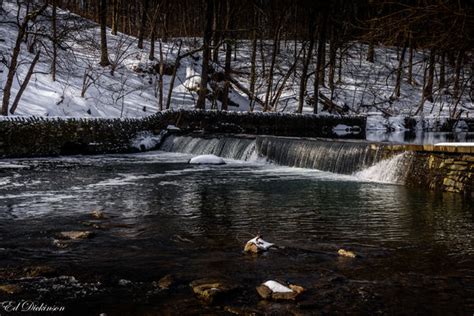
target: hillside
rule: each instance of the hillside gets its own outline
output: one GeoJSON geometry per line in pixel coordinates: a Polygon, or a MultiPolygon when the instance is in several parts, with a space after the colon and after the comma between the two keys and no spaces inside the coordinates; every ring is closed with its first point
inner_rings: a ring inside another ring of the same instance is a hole
{"type": "MultiPolygon", "coordinates": [[[[20,101],[15,115],[23,116],[68,117],[143,117],[159,111],[158,91],[159,77],[156,72],[159,67],[159,40],[155,44],[157,53],[154,61],[149,60],[150,41],[145,41],[143,49],[137,49],[137,38],[123,34],[113,35],[108,32],[108,49],[113,66],[103,67],[99,65],[99,28],[97,24],[66,11],[58,10],[58,20],[61,28],[66,30],[62,44],[59,48],[56,81],[51,78],[51,43],[46,36],[50,28],[50,8],[33,25],[38,35],[34,50],[42,50],[35,72],[20,101]]],[[[354,42],[349,44],[338,58],[342,68],[336,75],[336,83],[332,97],[333,102],[348,114],[370,114],[372,118],[368,127],[374,129],[390,127],[396,129],[403,129],[400,117],[414,115],[421,99],[425,52],[415,51],[413,57],[413,84],[403,78],[400,90],[400,97],[396,98],[394,94],[400,50],[392,47],[378,47],[375,51],[375,59],[373,63],[366,61],[367,45],[354,42]]],[[[180,60],[170,102],[173,109],[193,107],[197,98],[197,90],[200,80],[201,62],[200,39],[182,38],[162,42],[163,59],[168,68],[175,64],[180,44],[180,55],[188,55],[180,60]]],[[[301,66],[296,64],[292,70],[294,55],[302,57],[302,42],[283,41],[278,55],[272,81],[274,88],[271,95],[275,101],[274,111],[295,112],[297,108],[301,66]],[[282,95],[276,97],[278,90],[282,95]]],[[[426,118],[429,126],[454,115],[455,108],[461,116],[472,116],[474,105],[466,91],[459,100],[452,98],[453,83],[449,79],[443,91],[436,91],[433,102],[426,101],[422,111],[417,115],[426,118]]],[[[230,93],[231,111],[249,111],[249,97],[241,90],[250,86],[250,43],[239,39],[232,57],[232,76],[238,84],[232,84],[230,93]]],[[[15,1],[4,1],[0,27],[0,50],[8,64],[18,29],[15,23],[18,9],[15,1]]],[[[29,35],[29,40],[22,44],[19,66],[12,90],[12,100],[17,93],[35,55],[28,52],[28,43],[34,35],[29,35]]],[[[265,41],[259,48],[257,64],[270,65],[272,41],[265,41]]],[[[256,83],[257,98],[264,100],[269,80],[260,68],[256,83]]],[[[163,99],[166,106],[172,73],[166,72],[163,79],[163,99]]],[[[218,64],[211,64],[216,72],[222,71],[225,55],[224,45],[222,45],[218,64]]],[[[6,78],[6,67],[3,63],[0,84],[3,88],[6,78]]],[[[327,86],[320,90],[324,96],[331,99],[331,91],[327,86]]],[[[311,113],[314,107],[306,101],[302,112],[311,113]]],[[[219,99],[214,104],[208,99],[206,108],[221,107],[219,99]]],[[[312,82],[310,77],[306,99],[312,95],[312,82]]],[[[466,85],[471,74],[465,69],[463,76],[466,85]]],[[[446,77],[452,76],[453,69],[447,66],[446,77]]],[[[254,111],[262,111],[262,106],[257,103],[254,111]]],[[[315,71],[311,64],[309,71],[315,71]]],[[[402,77],[406,77],[406,67],[402,77]]],[[[321,115],[330,114],[323,111],[321,115]]]]}

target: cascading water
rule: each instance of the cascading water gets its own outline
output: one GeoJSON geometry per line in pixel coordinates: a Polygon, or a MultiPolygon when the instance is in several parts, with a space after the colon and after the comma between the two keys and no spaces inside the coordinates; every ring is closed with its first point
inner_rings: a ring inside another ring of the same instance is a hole
{"type": "Polygon", "coordinates": [[[405,171],[410,161],[409,155],[402,154],[386,160],[382,160],[383,145],[376,145],[364,142],[290,138],[269,136],[257,136],[256,138],[219,136],[214,137],[192,136],[179,136],[171,135],[165,139],[160,149],[164,151],[185,153],[197,155],[211,154],[226,158],[248,161],[254,161],[261,157],[275,164],[286,166],[314,169],[336,173],[353,175],[363,180],[396,183],[402,183],[406,177],[405,171]]]}
{"type": "Polygon", "coordinates": [[[258,137],[256,141],[256,147],[259,154],[265,157],[269,160],[278,164],[295,167],[308,168],[343,174],[350,174],[368,167],[380,160],[380,150],[381,146],[371,146],[371,144],[363,142],[333,141],[320,140],[314,139],[310,140],[304,139],[293,139],[278,137],[258,137]]]}
{"type": "Polygon", "coordinates": [[[367,180],[372,181],[388,183],[397,183],[402,184],[405,182],[409,165],[412,163],[412,156],[407,153],[402,153],[387,159],[385,159],[368,168],[361,171],[355,173],[354,176],[363,180],[367,180]]]}
{"type": "Polygon", "coordinates": [[[225,158],[247,161],[257,159],[255,148],[255,139],[249,138],[225,137],[207,138],[187,136],[168,136],[161,146],[160,149],[165,151],[187,153],[196,155],[211,154],[225,158]]]}

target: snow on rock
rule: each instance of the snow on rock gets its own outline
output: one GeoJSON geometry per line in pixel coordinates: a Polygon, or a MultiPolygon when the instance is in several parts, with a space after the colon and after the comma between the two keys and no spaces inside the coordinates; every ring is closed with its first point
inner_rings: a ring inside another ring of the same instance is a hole
{"type": "Polygon", "coordinates": [[[201,156],[197,156],[190,159],[189,163],[192,164],[207,164],[220,165],[225,164],[225,162],[223,158],[213,155],[199,155],[201,156]]]}
{"type": "Polygon", "coordinates": [[[250,252],[257,253],[261,251],[266,251],[275,245],[266,241],[261,238],[261,236],[257,236],[246,243],[244,250],[244,252],[250,252]]]}
{"type": "Polygon", "coordinates": [[[165,132],[161,132],[160,135],[154,135],[153,133],[149,132],[143,132],[136,136],[132,141],[132,147],[142,151],[149,150],[153,149],[158,147],[162,140],[165,132]]]}
{"type": "Polygon", "coordinates": [[[288,287],[277,282],[277,281],[270,280],[265,282],[262,284],[266,286],[273,292],[276,293],[289,293],[294,291],[288,287]]]}
{"type": "Polygon", "coordinates": [[[199,88],[201,83],[201,79],[200,75],[196,72],[192,66],[187,66],[186,71],[186,80],[183,84],[183,86],[189,90],[193,91],[197,91],[199,88]]]}

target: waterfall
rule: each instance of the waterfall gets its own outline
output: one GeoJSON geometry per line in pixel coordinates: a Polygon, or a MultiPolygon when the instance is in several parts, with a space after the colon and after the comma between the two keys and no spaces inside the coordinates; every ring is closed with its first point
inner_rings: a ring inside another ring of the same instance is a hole
{"type": "Polygon", "coordinates": [[[361,171],[355,173],[354,176],[363,180],[367,180],[372,181],[390,183],[396,183],[403,184],[407,177],[407,172],[412,161],[412,155],[406,153],[402,153],[387,159],[380,161],[374,165],[368,168],[361,171]]]}
{"type": "Polygon", "coordinates": [[[231,136],[181,136],[169,135],[161,145],[160,150],[172,152],[178,152],[196,155],[211,154],[221,157],[247,161],[254,161],[260,158],[279,165],[321,170],[335,173],[353,175],[364,180],[383,182],[400,183],[404,182],[411,158],[409,154],[401,154],[382,161],[383,145],[357,141],[347,141],[295,138],[268,136],[258,136],[254,138],[231,136]]]}
{"type": "Polygon", "coordinates": [[[256,143],[258,154],[265,157],[269,160],[278,164],[288,166],[315,169],[343,174],[351,174],[357,171],[367,168],[380,160],[380,155],[382,146],[377,146],[364,142],[309,139],[293,139],[281,137],[258,137],[256,143]]]}
{"type": "Polygon", "coordinates": [[[351,174],[371,166],[380,160],[381,146],[375,146],[365,142],[290,138],[267,136],[259,136],[255,138],[235,137],[227,137],[177,136],[171,135],[165,140],[160,149],[165,151],[187,153],[196,155],[207,154],[213,154],[221,157],[248,161],[261,157],[276,164],[293,167],[307,168],[344,174],[351,174]]]}
{"type": "Polygon", "coordinates": [[[257,159],[255,148],[255,139],[251,138],[225,137],[208,137],[180,136],[172,136],[167,137],[160,148],[160,150],[174,152],[187,153],[197,155],[208,154],[212,154],[220,157],[247,161],[257,159]]]}

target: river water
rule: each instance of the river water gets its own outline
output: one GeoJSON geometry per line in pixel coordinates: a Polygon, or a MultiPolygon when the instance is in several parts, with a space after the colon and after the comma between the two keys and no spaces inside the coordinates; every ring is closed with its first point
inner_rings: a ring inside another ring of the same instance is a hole
{"type": "Polygon", "coordinates": [[[188,165],[190,154],[159,152],[105,156],[7,160],[0,162],[0,284],[14,284],[22,289],[17,295],[0,292],[0,301],[27,300],[64,306],[68,315],[137,315],[172,314],[225,314],[229,311],[270,314],[456,314],[473,315],[474,305],[474,206],[457,195],[434,193],[391,184],[364,181],[352,175],[340,175],[316,170],[282,167],[256,160],[249,162],[227,160],[228,164],[220,166],[188,165]],[[254,287],[270,279],[297,283],[308,289],[299,302],[261,302],[254,287]],[[189,282],[206,277],[227,278],[240,288],[212,305],[203,303],[192,294],[189,282]],[[258,233],[280,247],[258,256],[247,255],[242,252],[244,243],[258,233]],[[64,231],[92,231],[94,236],[82,240],[64,241],[57,236],[64,231]],[[158,290],[153,282],[170,273],[176,281],[169,290],[158,290]],[[339,257],[336,252],[341,248],[352,250],[359,256],[354,259],[339,257]],[[91,216],[93,209],[103,212],[107,218],[96,219],[91,216]]]}

